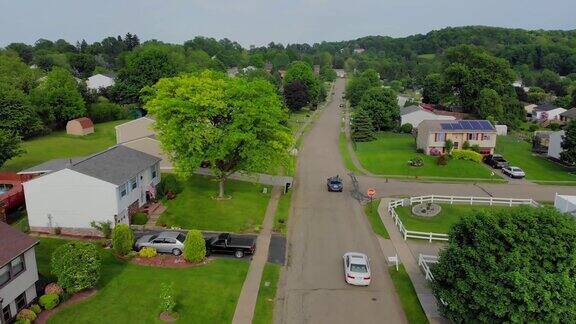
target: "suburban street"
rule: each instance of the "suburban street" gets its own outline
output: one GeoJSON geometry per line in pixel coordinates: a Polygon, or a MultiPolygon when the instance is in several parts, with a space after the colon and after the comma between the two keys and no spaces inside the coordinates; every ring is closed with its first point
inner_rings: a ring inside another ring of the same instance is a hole
{"type": "Polygon", "coordinates": [[[374,323],[379,322],[402,323],[406,320],[385,265],[385,258],[380,249],[376,238],[362,213],[361,206],[349,195],[350,183],[346,177],[347,172],[342,162],[338,146],[340,119],[339,108],[345,84],[345,79],[338,79],[335,86],[335,94],[315,125],[307,136],[299,155],[298,169],[295,181],[295,196],[293,200],[293,213],[289,221],[289,232],[288,257],[284,283],[279,292],[280,316],[279,320],[283,323],[349,323],[353,322],[374,323]],[[355,287],[347,285],[344,280],[342,255],[350,251],[366,253],[371,258],[372,282],[369,287],[355,287]],[[338,174],[345,178],[345,189],[343,193],[332,193],[326,191],[326,178],[338,174]]]}

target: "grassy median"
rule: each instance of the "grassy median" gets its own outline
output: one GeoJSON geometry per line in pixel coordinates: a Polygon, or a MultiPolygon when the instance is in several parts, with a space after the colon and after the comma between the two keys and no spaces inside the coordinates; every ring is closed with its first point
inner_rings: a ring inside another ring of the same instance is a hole
{"type": "Polygon", "coordinates": [[[255,324],[269,324],[273,323],[273,316],[278,282],[281,266],[277,264],[267,263],[265,266],[261,280],[260,285],[256,306],[252,323],[255,324]]]}
{"type": "Polygon", "coordinates": [[[404,310],[406,316],[409,323],[413,324],[428,323],[427,318],[421,305],[411,280],[404,267],[400,264],[398,272],[395,267],[389,267],[388,270],[395,287],[400,300],[401,305],[404,310]]]}

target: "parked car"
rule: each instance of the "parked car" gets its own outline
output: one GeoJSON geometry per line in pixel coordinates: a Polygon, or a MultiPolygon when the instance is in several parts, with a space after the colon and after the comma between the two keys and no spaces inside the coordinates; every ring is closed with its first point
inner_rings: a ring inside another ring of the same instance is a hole
{"type": "Polygon", "coordinates": [[[487,164],[496,169],[500,169],[508,166],[508,161],[507,161],[500,155],[495,154],[493,155],[486,155],[483,160],[487,164]]]}
{"type": "Polygon", "coordinates": [[[154,248],[157,252],[162,253],[171,253],[175,255],[181,255],[184,249],[184,242],[186,237],[183,233],[175,231],[165,231],[160,233],[152,235],[145,235],[140,238],[136,241],[135,246],[136,251],[138,251],[144,247],[150,247],[154,248]]]}
{"type": "Polygon", "coordinates": [[[334,176],[327,179],[327,187],[329,192],[342,192],[343,190],[343,184],[342,180],[339,175],[335,176],[334,176]]]}
{"type": "Polygon", "coordinates": [[[243,237],[233,236],[229,233],[223,233],[216,236],[208,238],[206,241],[206,245],[207,255],[216,254],[216,253],[225,254],[233,254],[235,257],[240,258],[244,257],[245,254],[253,254],[256,247],[255,243],[255,239],[243,237]]]}
{"type": "Polygon", "coordinates": [[[510,177],[511,178],[523,178],[525,177],[525,173],[521,168],[514,166],[507,166],[502,168],[502,173],[510,177]]]}
{"type": "Polygon", "coordinates": [[[368,286],[371,281],[371,274],[369,262],[369,258],[365,254],[361,253],[353,252],[347,252],[343,257],[344,264],[345,280],[348,284],[362,286],[368,286]]]}

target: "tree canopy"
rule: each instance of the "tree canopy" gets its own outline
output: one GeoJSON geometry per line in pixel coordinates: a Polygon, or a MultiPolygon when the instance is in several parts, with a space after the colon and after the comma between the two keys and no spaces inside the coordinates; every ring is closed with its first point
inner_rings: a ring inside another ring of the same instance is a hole
{"type": "Polygon", "coordinates": [[[400,124],[400,110],[397,101],[397,95],[393,90],[386,88],[376,87],[368,90],[364,93],[358,106],[358,108],[367,112],[370,116],[374,129],[378,131],[387,131],[395,129],[400,124]]]}
{"type": "Polygon", "coordinates": [[[21,141],[19,136],[15,133],[4,129],[0,129],[0,169],[4,164],[4,163],[12,158],[20,155],[24,153],[24,151],[21,147],[21,141]]]}
{"type": "Polygon", "coordinates": [[[369,69],[358,75],[353,76],[348,82],[345,91],[346,98],[348,99],[352,107],[357,106],[365,92],[369,90],[370,88],[379,86],[381,84],[380,80],[376,71],[369,69]]]}
{"type": "Polygon", "coordinates": [[[563,150],[560,154],[560,157],[563,162],[570,165],[576,165],[576,120],[571,120],[564,130],[566,134],[563,136],[561,146],[563,150]]]}

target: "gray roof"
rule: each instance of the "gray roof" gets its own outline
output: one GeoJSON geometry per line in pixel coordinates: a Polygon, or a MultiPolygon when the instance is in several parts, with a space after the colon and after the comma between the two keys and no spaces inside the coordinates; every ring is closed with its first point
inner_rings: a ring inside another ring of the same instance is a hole
{"type": "Polygon", "coordinates": [[[575,118],[576,116],[576,107],[574,107],[560,114],[560,116],[570,118],[575,118]]]}
{"type": "Polygon", "coordinates": [[[554,105],[550,103],[542,103],[544,104],[540,104],[534,108],[535,110],[542,111],[550,111],[559,108],[554,105]]]}
{"type": "Polygon", "coordinates": [[[50,160],[30,168],[17,172],[20,174],[33,174],[53,172],[61,170],[74,163],[81,161],[85,159],[85,157],[74,157],[76,158],[64,159],[58,159],[50,160]]]}
{"type": "Polygon", "coordinates": [[[69,159],[52,160],[35,167],[22,171],[22,173],[33,173],[32,169],[47,172],[54,172],[64,169],[68,169],[102,180],[117,185],[121,185],[125,183],[142,171],[158,163],[161,159],[157,157],[129,148],[123,145],[118,145],[85,158],[73,160],[71,164],[69,159]],[[51,166],[52,170],[45,170],[51,166]]]}
{"type": "Polygon", "coordinates": [[[418,106],[412,105],[413,106],[404,107],[400,108],[400,111],[401,115],[404,115],[412,113],[423,109],[418,106]]]}

